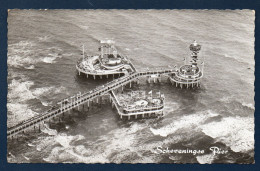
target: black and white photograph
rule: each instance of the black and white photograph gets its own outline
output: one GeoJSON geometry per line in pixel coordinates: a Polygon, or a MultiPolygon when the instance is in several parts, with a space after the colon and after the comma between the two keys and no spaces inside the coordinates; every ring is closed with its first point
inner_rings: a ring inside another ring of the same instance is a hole
{"type": "Polygon", "coordinates": [[[8,14],[8,41],[7,64],[8,68],[7,123],[7,163],[14,163],[127,163],[134,164],[138,163],[207,164],[221,163],[226,164],[254,164],[255,130],[254,116],[255,108],[255,74],[254,48],[255,44],[255,11],[247,9],[239,10],[133,10],[112,10],[26,9],[9,9],[8,14]]]}

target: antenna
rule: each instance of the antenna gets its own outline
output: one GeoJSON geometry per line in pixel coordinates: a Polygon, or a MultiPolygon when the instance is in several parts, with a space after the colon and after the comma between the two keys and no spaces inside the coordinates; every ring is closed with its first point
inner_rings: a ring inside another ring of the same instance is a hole
{"type": "Polygon", "coordinates": [[[84,43],[83,45],[83,60],[85,58],[85,54],[84,53],[85,49],[84,48],[84,43]]]}

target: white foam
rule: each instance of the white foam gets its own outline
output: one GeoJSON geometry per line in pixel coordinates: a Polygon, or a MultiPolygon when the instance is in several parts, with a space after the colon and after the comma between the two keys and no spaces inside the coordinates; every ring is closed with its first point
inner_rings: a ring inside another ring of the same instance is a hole
{"type": "Polygon", "coordinates": [[[213,153],[208,154],[202,155],[196,157],[197,161],[201,164],[211,164],[213,161],[215,157],[214,157],[213,153]]]}
{"type": "Polygon", "coordinates": [[[243,102],[242,105],[244,106],[252,109],[255,110],[255,106],[251,103],[247,103],[243,102]]]}
{"type": "Polygon", "coordinates": [[[26,81],[16,80],[15,79],[8,85],[8,89],[9,87],[10,91],[8,91],[8,97],[10,100],[19,99],[19,101],[24,101],[32,99],[36,98],[35,97],[29,89],[34,83],[31,81],[26,81]]]}
{"type": "Polygon", "coordinates": [[[29,158],[23,155],[22,156],[27,160],[31,160],[29,158]]]}
{"type": "Polygon", "coordinates": [[[51,36],[40,36],[42,37],[38,37],[38,40],[42,42],[45,42],[51,38],[51,36]]]}
{"type": "Polygon", "coordinates": [[[20,41],[19,43],[8,45],[8,57],[7,62],[8,66],[21,67],[26,66],[25,68],[29,69],[33,68],[31,67],[28,68],[28,65],[31,65],[37,63],[37,58],[32,57],[32,46],[34,46],[34,44],[33,42],[25,41],[20,41]]]}
{"type": "Polygon", "coordinates": [[[35,145],[30,143],[26,144],[31,147],[34,147],[35,145]]]}
{"type": "MultiPolygon", "coordinates": [[[[25,57],[18,55],[8,55],[8,58],[7,62],[8,66],[19,67],[21,67],[31,65],[36,64],[38,60],[36,58],[28,57],[30,56],[26,57],[25,57]]],[[[25,67],[25,68],[29,69],[26,67],[25,67]]]]}
{"type": "Polygon", "coordinates": [[[165,105],[164,110],[165,108],[164,113],[165,117],[166,116],[171,113],[172,113],[179,108],[179,104],[174,102],[166,102],[165,105]]]}
{"type": "Polygon", "coordinates": [[[27,104],[15,103],[7,103],[7,110],[11,112],[11,115],[6,116],[9,118],[7,120],[8,126],[12,126],[26,119],[28,119],[38,114],[30,109],[29,108],[27,104]]]}
{"type": "MultiPolygon", "coordinates": [[[[34,82],[30,81],[29,82],[27,77],[22,76],[20,80],[15,79],[14,78],[8,86],[8,101],[7,106],[9,113],[7,123],[8,121],[8,126],[11,126],[15,124],[31,117],[35,116],[37,113],[32,110],[27,103],[28,100],[37,99],[39,99],[44,106],[49,106],[49,102],[41,99],[41,96],[45,96],[49,94],[58,94],[63,91],[64,91],[65,87],[58,87],[58,88],[53,86],[49,87],[42,87],[34,89],[30,89],[34,84],[34,82]]],[[[12,75],[15,76],[16,74],[12,75]]]]}
{"type": "Polygon", "coordinates": [[[44,57],[42,60],[43,62],[48,63],[55,63],[55,61],[53,61],[57,58],[55,57],[44,57]]]}
{"type": "Polygon", "coordinates": [[[224,97],[220,98],[220,101],[224,102],[229,103],[233,100],[235,100],[233,98],[235,97],[232,96],[222,96],[224,97]]]}
{"type": "Polygon", "coordinates": [[[245,152],[254,149],[254,118],[246,117],[240,117],[236,116],[238,117],[233,117],[223,118],[222,121],[218,122],[209,123],[205,125],[201,125],[203,132],[207,135],[224,143],[232,149],[233,151],[238,152],[245,152]]]}
{"type": "Polygon", "coordinates": [[[53,129],[51,129],[47,126],[49,125],[44,124],[44,129],[40,130],[43,132],[47,134],[52,136],[57,135],[57,131],[53,129]]]}
{"type": "Polygon", "coordinates": [[[186,115],[176,120],[173,120],[171,124],[165,126],[158,129],[150,128],[151,132],[155,135],[159,135],[163,137],[167,137],[167,136],[176,132],[177,130],[182,129],[190,128],[193,126],[198,126],[204,121],[208,118],[211,117],[217,116],[218,114],[213,113],[210,111],[206,112],[208,113],[202,114],[196,114],[186,115]]]}
{"type": "Polygon", "coordinates": [[[61,133],[63,134],[59,134],[56,138],[55,136],[55,141],[57,142],[65,148],[69,148],[70,146],[71,141],[75,139],[75,137],[73,136],[68,136],[64,133],[61,133]]]}
{"type": "Polygon", "coordinates": [[[37,89],[33,90],[33,93],[34,95],[39,97],[40,96],[50,92],[56,88],[52,86],[49,87],[45,87],[35,88],[37,89]]]}
{"type": "Polygon", "coordinates": [[[49,106],[50,103],[43,101],[41,101],[42,105],[45,106],[49,106]]]}
{"type": "Polygon", "coordinates": [[[35,69],[35,66],[33,65],[28,66],[30,67],[25,67],[25,69],[29,69],[30,70],[35,69]]]}

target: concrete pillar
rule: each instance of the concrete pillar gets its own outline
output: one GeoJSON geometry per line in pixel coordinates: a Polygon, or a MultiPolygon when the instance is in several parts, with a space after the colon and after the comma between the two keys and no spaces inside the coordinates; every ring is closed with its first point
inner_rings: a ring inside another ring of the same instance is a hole
{"type": "Polygon", "coordinates": [[[100,75],[100,79],[102,79],[102,75],[100,75]]]}
{"type": "Polygon", "coordinates": [[[139,79],[138,78],[136,82],[138,86],[139,83],[139,79]]]}
{"type": "Polygon", "coordinates": [[[88,74],[86,74],[87,79],[88,78],[88,74]]]}
{"type": "Polygon", "coordinates": [[[107,73],[106,78],[108,78],[108,74],[107,73]]]}
{"type": "Polygon", "coordinates": [[[80,76],[80,72],[79,70],[79,74],[80,76]]]}
{"type": "Polygon", "coordinates": [[[122,119],[122,117],[124,116],[120,115],[120,119],[122,119]]]}
{"type": "Polygon", "coordinates": [[[138,115],[135,115],[135,119],[137,119],[138,115]]]}
{"type": "Polygon", "coordinates": [[[128,119],[129,121],[131,116],[129,115],[128,115],[128,119]]]}
{"type": "Polygon", "coordinates": [[[96,77],[97,76],[93,75],[95,81],[96,78],[96,77]]]}
{"type": "Polygon", "coordinates": [[[150,85],[151,81],[151,78],[149,76],[148,78],[148,82],[150,85]]]}

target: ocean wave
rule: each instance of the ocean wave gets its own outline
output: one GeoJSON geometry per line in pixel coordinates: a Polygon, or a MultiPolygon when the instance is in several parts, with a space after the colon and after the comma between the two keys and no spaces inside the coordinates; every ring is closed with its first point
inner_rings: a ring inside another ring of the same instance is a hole
{"type": "Polygon", "coordinates": [[[224,143],[232,149],[233,151],[238,152],[246,152],[250,150],[254,149],[254,118],[246,117],[240,117],[236,116],[238,117],[230,117],[224,118],[219,122],[214,122],[203,125],[200,126],[205,134],[215,139],[224,143]]]}
{"type": "Polygon", "coordinates": [[[255,110],[255,108],[254,104],[250,103],[247,103],[243,102],[242,105],[251,109],[255,110]]]}
{"type": "Polygon", "coordinates": [[[23,155],[22,155],[26,160],[30,160],[30,158],[23,155]]]}
{"type": "Polygon", "coordinates": [[[30,109],[28,105],[26,104],[22,104],[18,102],[19,103],[7,103],[7,110],[12,113],[10,114],[8,114],[7,117],[7,123],[8,127],[14,126],[16,124],[23,121],[24,120],[28,119],[36,115],[37,115],[37,113],[30,109]]]}
{"type": "Polygon", "coordinates": [[[34,147],[35,145],[30,143],[26,144],[30,147],[34,147]]]}
{"type": "MultiPolygon", "coordinates": [[[[8,58],[7,62],[8,66],[19,67],[23,67],[26,69],[34,69],[34,65],[40,62],[49,63],[55,63],[55,59],[57,58],[61,58],[62,57],[61,53],[62,51],[63,50],[57,47],[53,47],[44,49],[39,49],[36,51],[33,47],[37,45],[33,42],[27,41],[25,42],[19,42],[19,43],[8,46],[8,58]]],[[[45,37],[47,38],[42,38],[47,40],[49,38],[45,37]]]]}
{"type": "Polygon", "coordinates": [[[18,55],[8,55],[7,63],[9,67],[10,66],[11,66],[19,68],[20,67],[24,67],[24,65],[26,69],[32,65],[37,63],[37,61],[39,60],[28,57],[22,57],[18,55]]]}
{"type": "Polygon", "coordinates": [[[44,128],[41,129],[42,132],[51,136],[53,136],[57,135],[57,131],[53,129],[51,129],[47,126],[49,125],[44,124],[44,128]]]}
{"type": "Polygon", "coordinates": [[[29,70],[35,69],[35,66],[33,65],[31,65],[27,67],[23,67],[26,69],[30,69],[29,70]]]}
{"type": "Polygon", "coordinates": [[[51,87],[43,87],[37,88],[33,90],[33,94],[38,97],[43,95],[49,93],[55,89],[55,87],[53,86],[49,86],[51,87]]]}
{"type": "Polygon", "coordinates": [[[44,57],[42,60],[43,62],[48,63],[55,63],[55,61],[53,61],[57,58],[55,57],[44,57]]]}
{"type": "Polygon", "coordinates": [[[219,115],[215,113],[211,112],[210,110],[205,113],[196,114],[186,115],[178,119],[174,120],[173,120],[171,124],[165,126],[158,129],[150,128],[151,132],[155,135],[159,135],[163,137],[167,137],[169,135],[174,133],[178,130],[183,129],[188,129],[194,126],[198,126],[197,127],[205,121],[210,117],[214,117],[219,115]]]}
{"type": "Polygon", "coordinates": [[[32,81],[25,81],[13,79],[9,85],[8,86],[9,89],[8,94],[8,99],[12,101],[17,100],[21,101],[25,101],[30,99],[34,99],[35,97],[31,91],[29,90],[32,85],[34,85],[34,82],[32,81]]]}
{"type": "Polygon", "coordinates": [[[233,56],[226,54],[224,54],[224,57],[227,58],[234,60],[240,63],[242,63],[248,65],[249,64],[254,65],[255,63],[255,61],[254,60],[250,60],[250,61],[246,58],[240,57],[242,56],[232,55],[233,56]]]}
{"type": "Polygon", "coordinates": [[[37,99],[41,102],[43,106],[49,106],[50,102],[46,101],[46,98],[42,96],[47,96],[50,94],[58,94],[63,91],[64,91],[65,88],[61,86],[62,87],[56,87],[52,86],[48,87],[42,87],[33,89],[31,88],[34,84],[34,82],[32,81],[28,81],[26,77],[24,77],[20,79],[13,79],[9,85],[8,86],[8,96],[7,94],[8,99],[7,108],[10,113],[9,115],[8,113],[8,121],[7,119],[8,126],[12,126],[26,119],[28,119],[36,115],[37,115],[37,113],[31,109],[29,104],[28,103],[29,100],[37,99]]]}
{"type": "Polygon", "coordinates": [[[45,42],[49,40],[52,36],[39,36],[41,37],[37,37],[40,42],[45,42]]]}
{"type": "Polygon", "coordinates": [[[201,164],[210,164],[214,161],[215,157],[213,153],[211,153],[209,154],[201,155],[196,157],[197,161],[201,164]]]}
{"type": "Polygon", "coordinates": [[[169,101],[165,102],[164,113],[165,117],[166,116],[178,109],[180,106],[178,103],[172,102],[167,102],[169,101]]]}
{"type": "Polygon", "coordinates": [[[8,55],[7,62],[8,66],[19,67],[23,67],[25,64],[27,68],[28,66],[29,65],[36,64],[37,60],[36,58],[32,58],[33,52],[32,47],[36,46],[35,45],[32,41],[21,41],[19,42],[15,44],[8,45],[8,55]]]}

